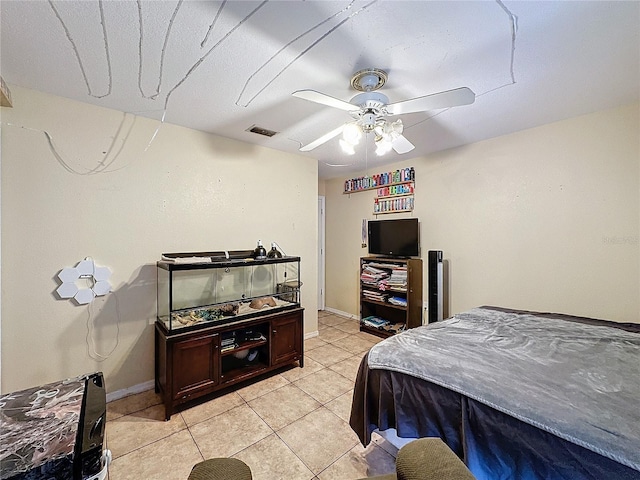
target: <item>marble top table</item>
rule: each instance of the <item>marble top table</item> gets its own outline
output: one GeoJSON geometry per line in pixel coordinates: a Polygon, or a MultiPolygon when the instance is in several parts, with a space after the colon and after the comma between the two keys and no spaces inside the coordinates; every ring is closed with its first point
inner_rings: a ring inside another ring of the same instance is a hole
{"type": "Polygon", "coordinates": [[[31,480],[47,478],[66,479],[73,479],[73,459],[82,408],[86,376],[81,376],[3,395],[0,399],[0,480],[31,480]]]}

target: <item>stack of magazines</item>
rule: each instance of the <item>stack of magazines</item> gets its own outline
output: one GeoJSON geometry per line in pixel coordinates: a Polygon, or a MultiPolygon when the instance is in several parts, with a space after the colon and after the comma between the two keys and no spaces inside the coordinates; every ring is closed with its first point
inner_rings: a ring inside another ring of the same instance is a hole
{"type": "Polygon", "coordinates": [[[375,316],[370,316],[362,319],[361,318],[361,323],[369,327],[381,329],[390,324],[390,322],[388,321],[375,316]]]}

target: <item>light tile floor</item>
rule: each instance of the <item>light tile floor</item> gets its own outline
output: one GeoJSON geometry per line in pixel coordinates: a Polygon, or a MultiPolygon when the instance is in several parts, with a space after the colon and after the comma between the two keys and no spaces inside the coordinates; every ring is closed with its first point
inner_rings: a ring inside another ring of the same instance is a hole
{"type": "Polygon", "coordinates": [[[170,421],[164,421],[164,410],[160,399],[153,390],[121,399],[107,404],[106,442],[114,457],[109,472],[109,480],[186,480],[193,465],[207,458],[220,457],[237,457],[250,466],[254,480],[349,480],[393,472],[397,450],[382,438],[374,435],[374,441],[364,449],[348,424],[357,369],[364,353],[381,338],[360,332],[357,321],[326,312],[319,312],[319,336],[305,341],[304,368],[293,368],[173,415],[170,421]]]}

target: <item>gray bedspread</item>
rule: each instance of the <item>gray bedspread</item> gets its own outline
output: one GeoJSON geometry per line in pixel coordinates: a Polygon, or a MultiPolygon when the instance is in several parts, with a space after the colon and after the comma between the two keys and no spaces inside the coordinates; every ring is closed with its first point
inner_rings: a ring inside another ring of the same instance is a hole
{"type": "Polygon", "coordinates": [[[603,326],[597,326],[523,314],[476,308],[444,321],[413,329],[387,339],[372,348],[368,356],[369,368],[393,370],[426,380],[458,392],[518,419],[640,471],[640,334],[603,326]]]}

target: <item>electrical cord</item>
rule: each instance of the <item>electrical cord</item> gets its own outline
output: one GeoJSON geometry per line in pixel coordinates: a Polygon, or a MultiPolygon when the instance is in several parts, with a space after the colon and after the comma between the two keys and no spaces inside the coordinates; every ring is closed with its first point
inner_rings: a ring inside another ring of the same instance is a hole
{"type": "MultiPolygon", "coordinates": [[[[120,323],[121,317],[118,297],[115,292],[110,292],[113,296],[115,300],[116,322],[116,334],[115,345],[109,352],[104,355],[97,352],[93,338],[92,332],[93,330],[93,310],[92,308],[93,302],[88,303],[87,332],[86,336],[87,350],[87,354],[93,359],[99,362],[103,362],[109,358],[117,348],[119,344],[119,339],[120,323]]],[[[95,263],[92,257],[89,256],[84,259],[92,262],[92,269],[91,278],[95,280],[95,263]]],[[[93,286],[93,282],[87,276],[85,279],[87,286],[90,290],[93,286]]]]}
{"type": "Polygon", "coordinates": [[[92,307],[93,302],[88,305],[87,330],[86,339],[88,355],[93,359],[99,362],[103,362],[109,358],[117,348],[119,344],[119,337],[121,314],[120,316],[119,300],[117,294],[114,292],[111,293],[115,299],[116,319],[116,335],[115,344],[109,352],[105,354],[98,353],[95,347],[95,343],[93,341],[93,325],[92,318],[93,316],[92,307]]]}

